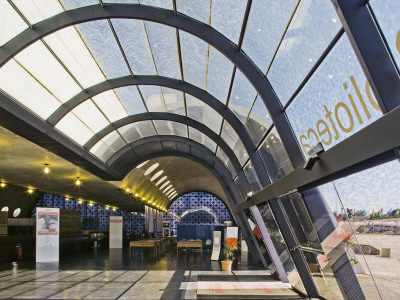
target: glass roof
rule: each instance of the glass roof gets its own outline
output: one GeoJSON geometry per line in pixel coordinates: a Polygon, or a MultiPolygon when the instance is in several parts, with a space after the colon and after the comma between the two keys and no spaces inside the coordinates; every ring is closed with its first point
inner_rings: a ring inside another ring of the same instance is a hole
{"type": "MultiPolygon", "coordinates": [[[[44,121],[63,108],[63,104],[92,86],[121,77],[141,75],[160,76],[186,82],[209,93],[219,101],[217,107],[224,105],[224,109],[238,118],[252,139],[254,148],[259,145],[272,125],[270,115],[264,104],[268,99],[262,99],[244,73],[235,67],[233,63],[213,46],[187,32],[155,22],[132,19],[103,19],[83,23],[64,28],[44,37],[18,53],[0,69],[0,91],[31,111],[44,121]]],[[[292,1],[254,0],[250,3],[246,0],[229,1],[225,0],[176,0],[176,11],[210,26],[236,45],[241,45],[241,49],[268,78],[284,106],[295,90],[341,27],[331,3],[314,5],[313,0],[292,1]],[[285,72],[289,68],[296,72],[285,72]],[[249,15],[245,15],[250,6],[249,15]]],[[[215,109],[193,95],[166,86],[146,85],[141,84],[114,88],[100,93],[80,103],[69,111],[65,111],[54,127],[82,147],[97,133],[114,122],[133,115],[162,112],[184,116],[205,125],[222,138],[234,152],[243,167],[248,161],[249,156],[236,128],[224,119],[221,108],[215,109]]],[[[91,148],[90,152],[105,162],[119,149],[141,138],[157,135],[175,135],[189,138],[204,145],[219,157],[235,177],[234,169],[226,154],[207,136],[196,129],[177,122],[165,120],[148,120],[128,124],[110,133],[91,148]]],[[[99,4],[99,0],[13,0],[0,2],[0,48],[16,36],[33,25],[68,10],[99,4]]],[[[173,0],[103,0],[103,4],[147,5],[170,10],[174,9],[173,0]]]]}

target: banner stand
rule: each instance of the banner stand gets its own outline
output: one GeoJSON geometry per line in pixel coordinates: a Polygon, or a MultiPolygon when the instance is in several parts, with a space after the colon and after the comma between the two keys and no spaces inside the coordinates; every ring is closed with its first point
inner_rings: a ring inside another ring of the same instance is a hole
{"type": "Polygon", "coordinates": [[[45,262],[59,262],[59,235],[60,213],[60,208],[47,208],[37,207],[36,212],[36,262],[40,263],[45,262]]]}

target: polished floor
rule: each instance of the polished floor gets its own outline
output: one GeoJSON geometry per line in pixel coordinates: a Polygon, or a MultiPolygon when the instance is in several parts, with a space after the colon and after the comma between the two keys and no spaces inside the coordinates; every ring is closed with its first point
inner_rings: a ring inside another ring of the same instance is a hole
{"type": "Polygon", "coordinates": [[[278,286],[281,289],[274,289],[279,282],[272,278],[269,273],[256,264],[249,263],[246,254],[242,258],[240,263],[236,262],[232,272],[220,271],[220,262],[211,262],[209,253],[200,254],[194,251],[186,252],[176,258],[176,252],[172,250],[157,258],[145,251],[137,253],[130,259],[127,252],[118,249],[102,250],[93,249],[84,253],[74,254],[61,259],[59,264],[36,264],[30,261],[17,263],[2,264],[0,274],[0,299],[148,299],[265,299],[303,299],[287,287],[278,286]],[[237,296],[233,295],[224,296],[224,292],[229,292],[229,288],[220,288],[229,285],[236,289],[238,284],[245,288],[247,282],[256,286],[250,294],[244,288],[237,296]],[[198,290],[200,284],[204,287],[201,294],[198,290]]]}

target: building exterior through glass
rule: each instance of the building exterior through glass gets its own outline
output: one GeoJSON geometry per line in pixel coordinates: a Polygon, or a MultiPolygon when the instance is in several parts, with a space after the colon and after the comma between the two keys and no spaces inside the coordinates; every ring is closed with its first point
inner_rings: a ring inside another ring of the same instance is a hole
{"type": "Polygon", "coordinates": [[[7,200],[0,202],[10,216],[19,208],[22,216],[31,216],[33,207],[47,205],[78,211],[85,202],[85,226],[109,227],[99,216],[121,215],[126,217],[125,228],[137,221],[143,229],[145,210],[154,210],[159,218],[169,210],[179,211],[179,196],[199,191],[214,195],[226,214],[239,226],[251,253],[278,278],[308,296],[329,299],[399,299],[399,279],[400,232],[398,228],[400,187],[400,109],[400,25],[400,3],[396,0],[286,0],[212,0],[208,1],[176,0],[77,1],[73,0],[0,0],[0,105],[1,123],[0,150],[2,158],[0,164],[2,188],[12,185],[50,193],[40,200],[33,197],[31,208],[17,207],[7,200]],[[323,145],[323,153],[310,154],[317,144],[323,145]],[[94,226],[90,218],[92,214],[100,218],[94,226]],[[381,257],[389,247],[389,258],[381,257]],[[51,170],[43,176],[44,166],[51,170]]]}

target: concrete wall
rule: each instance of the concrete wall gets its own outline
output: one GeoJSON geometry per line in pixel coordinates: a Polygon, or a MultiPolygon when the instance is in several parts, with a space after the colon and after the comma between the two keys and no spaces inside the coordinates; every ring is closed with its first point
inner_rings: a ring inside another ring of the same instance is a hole
{"type": "Polygon", "coordinates": [[[22,213],[17,217],[24,218],[30,218],[33,209],[38,200],[43,196],[42,192],[35,191],[31,194],[27,193],[27,189],[17,186],[8,184],[4,187],[0,187],[0,210],[5,206],[9,206],[8,218],[13,218],[13,213],[15,209],[20,208],[22,213]]]}

